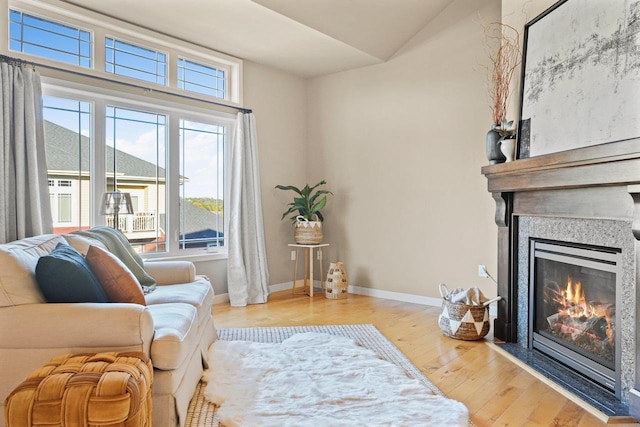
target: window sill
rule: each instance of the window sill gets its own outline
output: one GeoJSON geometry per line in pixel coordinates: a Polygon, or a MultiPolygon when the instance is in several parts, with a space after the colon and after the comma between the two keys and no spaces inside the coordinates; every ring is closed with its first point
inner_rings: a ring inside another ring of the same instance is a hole
{"type": "Polygon", "coordinates": [[[202,262],[211,261],[224,260],[228,259],[228,254],[225,250],[224,252],[209,252],[181,254],[172,255],[168,254],[163,254],[159,256],[143,256],[144,261],[148,262],[165,261],[174,261],[181,260],[179,261],[202,262]]]}

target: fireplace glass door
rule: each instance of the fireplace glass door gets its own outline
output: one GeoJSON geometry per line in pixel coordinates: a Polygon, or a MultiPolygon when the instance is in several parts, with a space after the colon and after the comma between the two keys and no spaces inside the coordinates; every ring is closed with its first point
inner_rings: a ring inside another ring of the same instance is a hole
{"type": "Polygon", "coordinates": [[[532,347],[554,358],[610,390],[616,392],[619,375],[618,338],[616,332],[616,307],[620,252],[601,248],[557,244],[544,241],[533,241],[532,248],[531,282],[532,286],[531,299],[530,339],[532,347]]]}

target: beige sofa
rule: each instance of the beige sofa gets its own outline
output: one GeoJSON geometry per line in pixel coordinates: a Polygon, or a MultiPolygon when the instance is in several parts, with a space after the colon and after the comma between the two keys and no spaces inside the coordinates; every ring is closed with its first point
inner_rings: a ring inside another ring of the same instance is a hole
{"type": "Polygon", "coordinates": [[[158,427],[184,425],[188,405],[202,374],[208,347],[217,337],[211,311],[214,295],[211,285],[205,277],[195,275],[193,263],[181,261],[146,262],[144,268],[157,282],[157,289],[144,297],[148,305],[113,303],[46,303],[38,287],[35,276],[35,269],[39,257],[49,253],[60,243],[67,243],[84,255],[90,243],[105,248],[100,242],[71,234],[65,236],[49,235],[38,236],[0,245],[0,397],[3,405],[7,396],[31,371],[59,354],[107,351],[140,351],[150,356],[154,367],[153,400],[154,425],[158,427]]]}

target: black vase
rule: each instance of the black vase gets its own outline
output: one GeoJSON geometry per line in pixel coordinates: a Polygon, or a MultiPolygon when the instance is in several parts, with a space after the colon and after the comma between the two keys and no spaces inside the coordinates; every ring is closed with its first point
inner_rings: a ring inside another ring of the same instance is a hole
{"type": "Polygon", "coordinates": [[[506,158],[503,154],[500,149],[500,135],[496,129],[500,125],[493,125],[491,130],[487,132],[486,141],[486,154],[490,164],[496,164],[505,162],[506,158]]]}

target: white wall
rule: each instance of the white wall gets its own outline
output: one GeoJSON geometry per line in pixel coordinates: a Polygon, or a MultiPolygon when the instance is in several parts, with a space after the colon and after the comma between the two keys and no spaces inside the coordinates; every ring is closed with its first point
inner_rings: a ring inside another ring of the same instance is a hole
{"type": "MultiPolygon", "coordinates": [[[[486,164],[484,140],[491,121],[482,66],[487,61],[483,49],[481,24],[503,19],[513,24],[513,16],[522,9],[525,0],[504,0],[502,7],[499,0],[458,0],[411,40],[405,47],[386,63],[322,77],[307,81],[269,67],[246,61],[244,67],[244,104],[254,110],[257,123],[270,284],[291,282],[293,265],[287,243],[291,242],[293,232],[289,223],[279,219],[291,195],[274,189],[275,184],[301,185],[326,179],[335,195],[330,198],[325,214],[325,242],[332,244],[325,252],[325,259],[345,261],[351,284],[375,290],[438,298],[437,284],[443,282],[450,286],[479,286],[487,296],[495,296],[495,285],[490,280],[477,278],[477,264],[486,264],[491,274],[496,272],[496,226],[493,219],[495,207],[479,169],[486,164]]],[[[212,277],[217,294],[226,293],[226,262],[197,263],[198,272],[212,277]]],[[[538,0],[536,5],[526,5],[528,9],[544,10],[551,1],[538,0]]],[[[517,97],[515,93],[509,115],[517,114],[517,97]]],[[[520,27],[533,16],[521,19],[520,27]]]]}
{"type": "Polygon", "coordinates": [[[326,253],[330,259],[345,262],[351,285],[429,297],[438,297],[437,284],[443,282],[450,286],[480,286],[487,296],[495,295],[495,285],[490,280],[477,278],[477,264],[486,264],[491,272],[496,272],[496,227],[494,219],[495,206],[479,169],[486,163],[484,141],[491,119],[481,63],[485,63],[480,22],[486,23],[501,19],[500,0],[458,0],[411,40],[402,50],[386,63],[318,78],[309,81],[307,180],[311,182],[326,179],[335,196],[330,199],[325,214],[325,241],[331,244],[326,253]]]}

